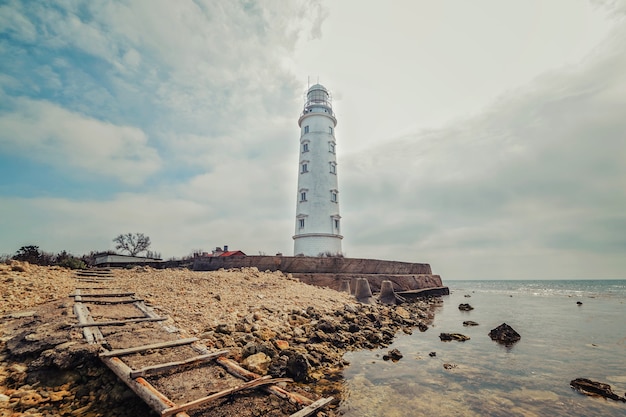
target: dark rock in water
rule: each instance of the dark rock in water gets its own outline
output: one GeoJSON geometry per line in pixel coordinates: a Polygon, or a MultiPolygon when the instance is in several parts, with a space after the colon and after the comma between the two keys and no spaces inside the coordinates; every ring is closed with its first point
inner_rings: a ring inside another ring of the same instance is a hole
{"type": "Polygon", "coordinates": [[[392,349],[394,350],[390,350],[387,354],[383,356],[383,360],[387,361],[391,359],[394,362],[396,362],[402,358],[403,356],[399,350],[397,349],[392,349]]]}
{"type": "Polygon", "coordinates": [[[520,334],[518,333],[511,327],[505,323],[504,323],[489,332],[489,337],[493,340],[497,342],[508,346],[520,340],[521,338],[520,334]]]}
{"type": "Polygon", "coordinates": [[[464,296],[465,298],[469,298],[472,296],[468,294],[465,294],[464,296]]]}
{"type": "Polygon", "coordinates": [[[470,338],[470,337],[457,333],[440,333],[439,337],[441,341],[450,341],[454,340],[463,342],[471,339],[470,338]]]}
{"type": "Polygon", "coordinates": [[[463,304],[459,304],[458,309],[462,311],[470,311],[474,309],[470,304],[462,303],[463,304]]]}
{"type": "Polygon", "coordinates": [[[463,326],[478,326],[479,324],[479,323],[472,321],[464,321],[463,324],[463,326]]]}
{"type": "Polygon", "coordinates": [[[579,305],[579,306],[583,304],[581,301],[577,301],[577,305],[579,305]]]}
{"type": "Polygon", "coordinates": [[[444,363],[443,365],[444,369],[448,370],[451,369],[456,368],[457,366],[456,364],[448,363],[444,363]]]}
{"type": "Polygon", "coordinates": [[[436,355],[436,352],[432,351],[434,352],[430,352],[429,355],[431,357],[436,357],[437,353],[436,355]]]}
{"type": "Polygon", "coordinates": [[[583,378],[578,378],[570,381],[570,386],[577,391],[588,396],[601,397],[623,402],[626,402],[626,397],[621,397],[613,392],[610,385],[603,383],[583,378]]]}
{"type": "Polygon", "coordinates": [[[422,322],[419,322],[417,325],[418,328],[420,332],[424,332],[428,330],[428,326],[422,322]]]}

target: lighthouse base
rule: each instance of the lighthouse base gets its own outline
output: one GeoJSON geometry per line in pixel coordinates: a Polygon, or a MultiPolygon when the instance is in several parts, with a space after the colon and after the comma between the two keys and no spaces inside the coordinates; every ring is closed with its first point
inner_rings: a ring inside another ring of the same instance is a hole
{"type": "Polygon", "coordinates": [[[342,255],[341,240],[344,236],[329,234],[306,234],[302,235],[297,235],[293,236],[294,242],[294,256],[321,256],[326,255],[333,256],[342,255]]]}

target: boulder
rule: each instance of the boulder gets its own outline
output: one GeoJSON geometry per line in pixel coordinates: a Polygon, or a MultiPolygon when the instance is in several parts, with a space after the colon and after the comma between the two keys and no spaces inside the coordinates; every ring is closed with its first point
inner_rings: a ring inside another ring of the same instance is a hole
{"type": "Polygon", "coordinates": [[[463,324],[463,326],[478,326],[479,324],[479,323],[472,321],[464,321],[463,324]]]}
{"type": "Polygon", "coordinates": [[[617,401],[626,402],[626,397],[621,397],[613,392],[610,385],[608,384],[590,380],[585,378],[578,378],[570,381],[570,386],[575,390],[585,395],[597,397],[602,397],[610,399],[617,401]]]}
{"type": "Polygon", "coordinates": [[[456,333],[440,333],[439,337],[441,341],[452,341],[454,340],[462,342],[469,340],[471,338],[467,336],[462,334],[456,333]]]}
{"type": "Polygon", "coordinates": [[[513,328],[505,323],[504,323],[489,332],[489,337],[493,340],[497,342],[508,346],[513,344],[521,339],[520,334],[516,332],[513,328]]]}
{"type": "Polygon", "coordinates": [[[471,305],[466,303],[461,303],[463,304],[459,304],[458,309],[462,311],[470,311],[474,309],[471,305]]]}

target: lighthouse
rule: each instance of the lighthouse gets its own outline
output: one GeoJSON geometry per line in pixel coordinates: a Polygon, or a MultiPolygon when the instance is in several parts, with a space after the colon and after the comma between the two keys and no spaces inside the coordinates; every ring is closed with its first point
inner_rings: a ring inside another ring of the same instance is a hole
{"type": "Polygon", "coordinates": [[[294,242],[294,255],[314,256],[325,255],[337,255],[342,253],[341,244],[342,237],[339,210],[339,191],[338,187],[335,130],[337,120],[333,112],[331,95],[325,87],[316,83],[307,90],[303,111],[298,121],[300,129],[298,176],[296,215],[294,242]]]}

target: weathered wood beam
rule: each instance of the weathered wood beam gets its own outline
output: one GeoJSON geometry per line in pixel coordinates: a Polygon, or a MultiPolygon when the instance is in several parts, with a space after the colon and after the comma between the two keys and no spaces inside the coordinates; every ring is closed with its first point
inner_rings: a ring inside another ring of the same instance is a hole
{"type": "Polygon", "coordinates": [[[82,299],[83,304],[84,303],[99,304],[103,305],[114,304],[130,304],[134,303],[138,301],[144,301],[140,299],[120,300],[88,300],[82,299]]]}
{"type": "Polygon", "coordinates": [[[179,339],[171,341],[162,342],[151,344],[128,348],[122,349],[113,350],[100,353],[99,357],[107,357],[120,356],[135,353],[141,352],[152,349],[165,348],[190,344],[200,339],[194,337],[194,338],[179,339]]]}
{"type": "Polygon", "coordinates": [[[72,326],[78,328],[86,327],[109,326],[123,325],[125,324],[143,322],[149,322],[164,321],[168,319],[165,317],[157,317],[153,318],[149,317],[145,317],[139,318],[128,319],[109,321],[98,322],[88,323],[83,323],[72,326]]]}
{"type": "Polygon", "coordinates": [[[161,411],[161,416],[166,417],[178,412],[184,411],[204,405],[215,400],[234,393],[240,391],[278,382],[291,382],[292,380],[288,378],[282,378],[274,379],[270,376],[264,376],[234,387],[233,387],[184,404],[169,408],[161,411]]]}
{"type": "Polygon", "coordinates": [[[105,293],[100,293],[82,294],[78,292],[74,294],[70,294],[69,297],[73,297],[77,295],[80,295],[84,297],[117,297],[132,296],[136,294],[133,292],[127,292],[105,293]]]}
{"type": "MultiPolygon", "coordinates": [[[[149,406],[159,414],[164,410],[177,405],[169,399],[143,378],[131,379],[129,376],[131,369],[117,357],[104,357],[100,359],[130,388],[149,406]]],[[[181,412],[175,415],[178,417],[189,417],[186,412],[181,412]]]]}
{"type": "Polygon", "coordinates": [[[307,417],[331,403],[334,399],[334,397],[328,397],[326,398],[322,398],[309,405],[305,407],[299,411],[290,415],[290,417],[307,417]]]}
{"type": "Polygon", "coordinates": [[[134,370],[129,373],[131,378],[143,377],[158,374],[192,365],[210,361],[220,356],[226,355],[230,351],[225,350],[217,352],[209,354],[197,356],[184,360],[165,363],[155,365],[147,366],[138,370],[134,370]]]}
{"type": "MultiPolygon", "coordinates": [[[[299,394],[290,392],[275,385],[263,387],[263,390],[279,397],[292,403],[306,406],[312,404],[312,400],[299,394]]],[[[230,373],[235,376],[245,380],[250,380],[258,378],[258,374],[249,371],[241,367],[234,361],[224,357],[220,357],[215,360],[230,373]]]]}

